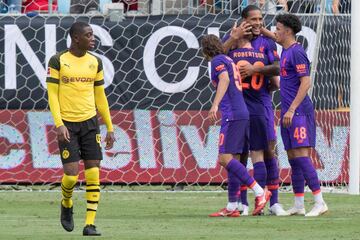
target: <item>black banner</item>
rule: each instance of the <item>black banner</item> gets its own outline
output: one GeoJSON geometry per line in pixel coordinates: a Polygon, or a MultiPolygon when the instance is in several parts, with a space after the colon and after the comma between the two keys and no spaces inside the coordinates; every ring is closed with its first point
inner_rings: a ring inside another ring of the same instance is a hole
{"type": "MultiPolygon", "coordinates": [[[[44,81],[46,73],[46,60],[57,51],[61,51],[67,48],[67,33],[72,23],[78,19],[92,24],[97,41],[94,52],[103,56],[105,66],[107,86],[106,90],[111,108],[124,110],[139,109],[186,110],[206,110],[210,108],[213,92],[207,72],[207,64],[201,56],[199,43],[202,36],[211,32],[218,32],[221,36],[230,29],[236,19],[240,19],[239,15],[218,15],[201,16],[191,15],[136,17],[128,18],[118,24],[101,17],[41,17],[29,18],[25,16],[17,17],[7,16],[0,18],[0,95],[0,105],[2,109],[47,109],[47,100],[44,81]]],[[[348,105],[350,74],[350,17],[326,16],[324,23],[319,54],[319,62],[314,84],[313,99],[317,109],[331,109],[337,107],[337,93],[340,87],[344,94],[344,102],[348,105]]],[[[299,39],[306,49],[312,48],[314,53],[318,16],[307,16],[301,18],[307,30],[299,39]]],[[[274,16],[267,16],[264,21],[269,25],[274,25],[274,16]]],[[[275,105],[279,107],[277,95],[275,95],[275,105]]]]}

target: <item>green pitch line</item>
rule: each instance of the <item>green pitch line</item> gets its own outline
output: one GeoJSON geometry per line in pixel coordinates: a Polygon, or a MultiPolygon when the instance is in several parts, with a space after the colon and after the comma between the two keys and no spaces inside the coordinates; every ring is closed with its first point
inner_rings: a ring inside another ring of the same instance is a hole
{"type": "MultiPolygon", "coordinates": [[[[208,214],[225,206],[226,192],[205,193],[197,192],[179,193],[169,192],[165,193],[147,192],[102,192],[96,223],[98,229],[103,233],[102,239],[162,239],[166,240],[173,239],[249,239],[253,240],[280,239],[288,240],[297,239],[311,240],[360,239],[360,197],[341,194],[324,194],[330,210],[326,215],[317,218],[264,216],[258,217],[223,218],[208,218],[208,214]]],[[[52,239],[85,239],[81,236],[85,215],[85,201],[83,192],[74,192],[74,202],[75,230],[71,234],[64,231],[59,223],[60,197],[60,192],[0,192],[0,239],[52,239]]],[[[280,198],[286,210],[292,203],[292,194],[282,193],[280,198]]],[[[312,195],[307,193],[305,197],[307,210],[310,210],[312,195]]],[[[254,195],[249,195],[251,201],[254,195]]],[[[253,204],[250,200],[251,211],[253,204]]]]}

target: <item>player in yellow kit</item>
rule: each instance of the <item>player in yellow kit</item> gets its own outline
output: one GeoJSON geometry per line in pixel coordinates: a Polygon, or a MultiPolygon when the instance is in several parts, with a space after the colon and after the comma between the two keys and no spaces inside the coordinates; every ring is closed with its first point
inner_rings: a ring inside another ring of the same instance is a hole
{"type": "Polygon", "coordinates": [[[111,149],[115,140],[108,103],[104,89],[104,78],[102,60],[87,51],[94,47],[95,41],[92,28],[86,23],[80,22],[76,22],[70,27],[71,44],[70,48],[51,57],[48,66],[47,86],[50,109],[55,122],[60,152],[64,173],[61,183],[62,192],[61,211],[61,223],[64,229],[69,232],[74,229],[72,193],[77,182],[79,173],[79,161],[83,159],[85,167],[86,192],[87,206],[85,226],[83,230],[83,235],[88,236],[96,236],[101,235],[96,229],[94,223],[100,195],[99,169],[102,158],[101,140],[97,116],[97,111],[100,113],[107,128],[107,134],[105,140],[106,145],[104,149],[111,149]]]}

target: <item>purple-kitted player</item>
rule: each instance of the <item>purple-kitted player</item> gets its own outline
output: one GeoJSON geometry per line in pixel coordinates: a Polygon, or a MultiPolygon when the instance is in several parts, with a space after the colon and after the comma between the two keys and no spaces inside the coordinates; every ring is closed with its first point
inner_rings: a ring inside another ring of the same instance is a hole
{"type": "Polygon", "coordinates": [[[315,115],[313,105],[307,93],[311,85],[309,61],[303,48],[300,44],[296,42],[295,36],[301,29],[301,22],[297,16],[290,14],[284,14],[276,16],[276,29],[275,34],[276,40],[283,48],[280,61],[281,124],[281,134],[285,149],[287,153],[292,172],[291,176],[294,194],[295,194],[295,205],[288,211],[290,215],[305,215],[304,200],[304,187],[305,181],[313,193],[315,204],[311,211],[306,214],[307,217],[318,216],[328,211],[328,208],[322,197],[318,176],[316,170],[312,164],[310,157],[310,150],[315,147],[316,133],[315,115]]]}
{"type": "MultiPolygon", "coordinates": [[[[253,74],[252,76],[248,76],[242,79],[242,84],[244,97],[250,116],[250,129],[249,148],[243,152],[247,153],[249,149],[254,168],[254,177],[261,187],[265,189],[266,181],[266,169],[264,161],[264,152],[268,147],[267,125],[266,110],[263,103],[262,94],[266,87],[264,75],[260,74],[253,74]]],[[[266,66],[268,63],[268,59],[265,54],[252,48],[250,40],[246,38],[238,39],[238,48],[235,49],[229,52],[228,55],[238,67],[249,64],[257,66],[266,66]]],[[[242,201],[243,206],[243,215],[247,214],[247,205],[242,201]]]]}
{"type": "MultiPolygon", "coordinates": [[[[283,208],[278,199],[279,177],[279,171],[278,162],[275,150],[276,142],[276,134],[274,116],[274,111],[272,105],[271,91],[278,89],[279,85],[279,59],[275,42],[270,38],[261,34],[263,28],[263,19],[261,9],[254,5],[248,5],[242,12],[242,21],[239,27],[234,27],[231,34],[225,36],[225,49],[236,48],[238,39],[240,39],[244,36],[252,35],[251,44],[254,49],[261,52],[267,57],[268,61],[266,65],[248,63],[239,65],[240,73],[242,77],[255,76],[263,76],[264,87],[260,88],[262,102],[265,109],[266,127],[266,133],[268,142],[267,147],[263,152],[261,158],[257,158],[254,163],[254,178],[262,187],[266,187],[271,191],[272,195],[270,201],[270,214],[278,216],[285,216],[289,214],[283,208]]],[[[242,215],[247,215],[248,204],[246,186],[241,186],[240,197],[241,207],[243,211],[242,215]]],[[[247,161],[247,157],[244,153],[241,162],[246,165],[247,161]]]]}
{"type": "Polygon", "coordinates": [[[249,114],[243,97],[242,90],[241,78],[237,68],[233,61],[227,56],[223,54],[223,47],[219,38],[214,35],[207,35],[201,40],[203,54],[207,60],[211,61],[211,79],[216,88],[216,94],[211,108],[209,112],[209,116],[211,120],[216,121],[219,108],[221,113],[221,124],[219,142],[219,161],[220,165],[226,168],[228,173],[228,202],[227,207],[208,216],[213,217],[221,217],[225,216],[232,217],[237,217],[241,215],[238,210],[237,197],[237,192],[241,182],[245,184],[253,190],[255,194],[255,208],[252,214],[257,215],[264,207],[272,194],[268,191],[263,189],[248,173],[246,168],[239,161],[240,155],[248,143],[249,119],[249,114]]]}

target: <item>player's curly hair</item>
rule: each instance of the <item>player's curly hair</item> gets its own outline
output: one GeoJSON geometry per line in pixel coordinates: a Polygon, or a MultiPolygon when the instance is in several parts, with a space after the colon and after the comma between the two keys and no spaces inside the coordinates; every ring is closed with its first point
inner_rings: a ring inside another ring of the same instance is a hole
{"type": "Polygon", "coordinates": [[[295,15],[291,14],[279,14],[281,15],[277,15],[275,19],[276,21],[291,29],[292,29],[293,33],[296,34],[301,31],[302,26],[301,23],[300,19],[295,15]]]}
{"type": "Polygon", "coordinates": [[[243,9],[241,13],[241,15],[242,19],[247,18],[249,16],[249,12],[256,10],[257,11],[261,11],[261,10],[258,6],[254,5],[249,5],[243,9]]]}
{"type": "Polygon", "coordinates": [[[223,54],[224,52],[223,46],[221,40],[216,36],[212,34],[210,34],[205,36],[204,36],[201,41],[202,51],[203,55],[208,58],[212,58],[216,56],[216,55],[223,54]]]}

